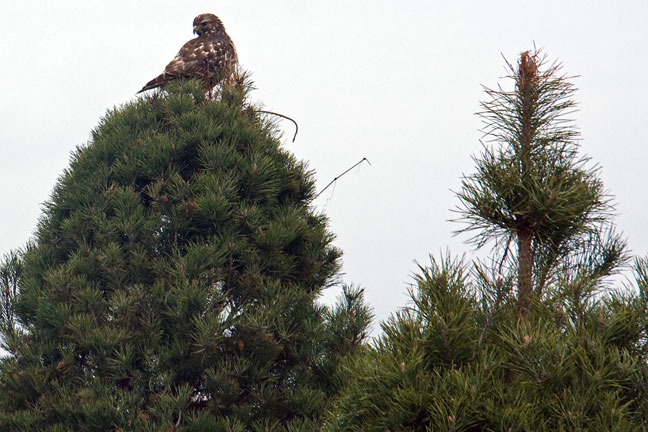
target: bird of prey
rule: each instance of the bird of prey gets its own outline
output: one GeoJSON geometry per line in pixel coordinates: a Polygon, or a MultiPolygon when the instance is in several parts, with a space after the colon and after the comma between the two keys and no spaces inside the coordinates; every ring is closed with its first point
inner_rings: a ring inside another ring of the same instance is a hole
{"type": "Polygon", "coordinates": [[[162,74],[148,82],[138,93],[164,85],[169,82],[178,79],[200,78],[203,82],[205,89],[210,90],[219,83],[230,78],[235,71],[238,60],[236,50],[233,43],[227,34],[220,19],[215,14],[200,14],[193,20],[193,32],[199,36],[190,40],[184,44],[175,57],[166,67],[162,74]]]}

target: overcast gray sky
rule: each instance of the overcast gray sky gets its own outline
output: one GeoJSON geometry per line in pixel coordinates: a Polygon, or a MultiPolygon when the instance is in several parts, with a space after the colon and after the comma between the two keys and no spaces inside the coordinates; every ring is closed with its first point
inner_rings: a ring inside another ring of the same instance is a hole
{"type": "MultiPolygon", "coordinates": [[[[0,19],[0,255],[25,243],[33,232],[44,201],[48,199],[56,179],[67,166],[71,150],[89,140],[90,131],[109,108],[131,101],[143,84],[161,72],[183,43],[193,37],[191,24],[195,15],[207,12],[219,15],[236,46],[242,66],[252,72],[257,88],[252,97],[268,108],[297,119],[301,130],[295,143],[291,143],[292,125],[285,121],[285,147],[315,170],[319,188],[364,156],[372,162],[350,172],[316,201],[317,208],[327,214],[338,245],[344,252],[344,281],[365,287],[368,299],[380,320],[407,303],[406,288],[418,262],[426,264],[429,256],[448,248],[455,254],[473,254],[465,236],[453,237],[452,232],[461,226],[449,221],[457,201],[451,190],[459,190],[461,175],[473,172],[472,155],[479,152],[480,122],[474,115],[483,96],[481,85],[496,86],[505,72],[502,55],[512,61],[535,43],[553,59],[562,60],[566,74],[574,75],[580,111],[575,116],[582,135],[582,150],[602,167],[601,176],[608,190],[617,198],[617,227],[627,235],[632,253],[643,257],[648,254],[646,173],[648,116],[647,92],[648,1],[628,1],[356,1],[352,0],[296,1],[65,1],[3,0],[0,19]]],[[[327,302],[340,293],[335,287],[323,295],[327,302]]]]}

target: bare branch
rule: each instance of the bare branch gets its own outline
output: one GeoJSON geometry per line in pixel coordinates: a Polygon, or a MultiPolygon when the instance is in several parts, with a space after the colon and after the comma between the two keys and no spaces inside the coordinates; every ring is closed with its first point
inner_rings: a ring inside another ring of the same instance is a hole
{"type": "Polygon", "coordinates": [[[363,157],[360,161],[355,164],[336,177],[330,182],[318,193],[317,193],[313,199],[315,199],[320,196],[323,192],[333,184],[340,178],[359,165],[363,162],[366,161],[371,167],[371,164],[367,158],[363,157]]]}
{"type": "Polygon", "coordinates": [[[295,132],[292,141],[293,142],[295,141],[298,131],[298,126],[297,122],[293,119],[285,115],[270,111],[260,110],[256,110],[256,112],[261,113],[269,114],[273,115],[278,116],[291,121],[295,126],[295,132]]]}

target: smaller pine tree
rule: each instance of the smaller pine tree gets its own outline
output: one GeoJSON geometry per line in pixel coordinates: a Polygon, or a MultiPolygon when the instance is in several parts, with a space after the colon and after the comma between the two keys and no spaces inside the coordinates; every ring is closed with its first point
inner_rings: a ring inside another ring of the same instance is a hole
{"type": "Polygon", "coordinates": [[[476,158],[477,172],[464,178],[459,194],[461,219],[468,226],[460,231],[477,231],[473,241],[480,247],[494,239],[497,251],[517,269],[517,300],[521,315],[525,314],[534,297],[539,298],[553,277],[560,277],[568,257],[578,255],[583,247],[594,242],[606,250],[604,265],[609,271],[623,259],[623,241],[601,223],[608,221],[612,208],[597,174],[597,167],[588,167],[588,158],[578,155],[578,135],[569,116],[576,107],[572,98],[575,88],[560,72],[561,64],[546,65],[546,58],[538,51],[522,52],[517,66],[508,65],[514,90],[485,89],[489,99],[481,104],[487,142],[480,157],[476,158]],[[509,249],[512,243],[517,245],[517,254],[509,249]]]}
{"type": "Polygon", "coordinates": [[[564,120],[565,111],[572,108],[573,87],[557,74],[558,66],[544,68],[537,52],[524,52],[512,73],[514,91],[486,90],[491,99],[483,104],[489,133],[496,145],[486,147],[477,162],[477,174],[464,178],[460,209],[479,246],[496,239],[493,261],[468,267],[463,261],[445,258],[420,267],[410,294],[413,303],[382,324],[383,334],[366,354],[354,360],[349,372],[353,379],[329,414],[326,431],[496,431],[570,431],[574,430],[645,431],[648,418],[648,259],[635,262],[635,290],[603,291],[607,277],[625,262],[624,243],[609,225],[609,204],[595,170],[586,168],[587,158],[578,158],[574,131],[564,120]],[[508,249],[517,242],[517,254],[508,249]]]}

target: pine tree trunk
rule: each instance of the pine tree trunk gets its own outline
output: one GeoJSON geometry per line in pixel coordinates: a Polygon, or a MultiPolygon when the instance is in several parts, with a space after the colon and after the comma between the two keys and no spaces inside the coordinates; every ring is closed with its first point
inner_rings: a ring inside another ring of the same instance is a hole
{"type": "MultiPolygon", "coordinates": [[[[521,53],[518,84],[522,102],[521,123],[522,128],[520,137],[521,179],[525,190],[530,190],[529,170],[531,166],[531,155],[536,128],[533,119],[537,101],[538,70],[535,58],[527,52],[521,53]]],[[[519,266],[518,273],[518,305],[520,316],[525,316],[529,308],[532,291],[532,267],[533,259],[532,246],[533,230],[523,218],[518,218],[519,225],[517,229],[519,266]]]]}
{"type": "Polygon", "coordinates": [[[518,309],[521,316],[525,316],[528,311],[530,304],[530,299],[532,292],[532,266],[533,262],[532,243],[532,231],[527,229],[522,228],[517,230],[518,242],[518,257],[519,261],[518,274],[518,309]]]}

